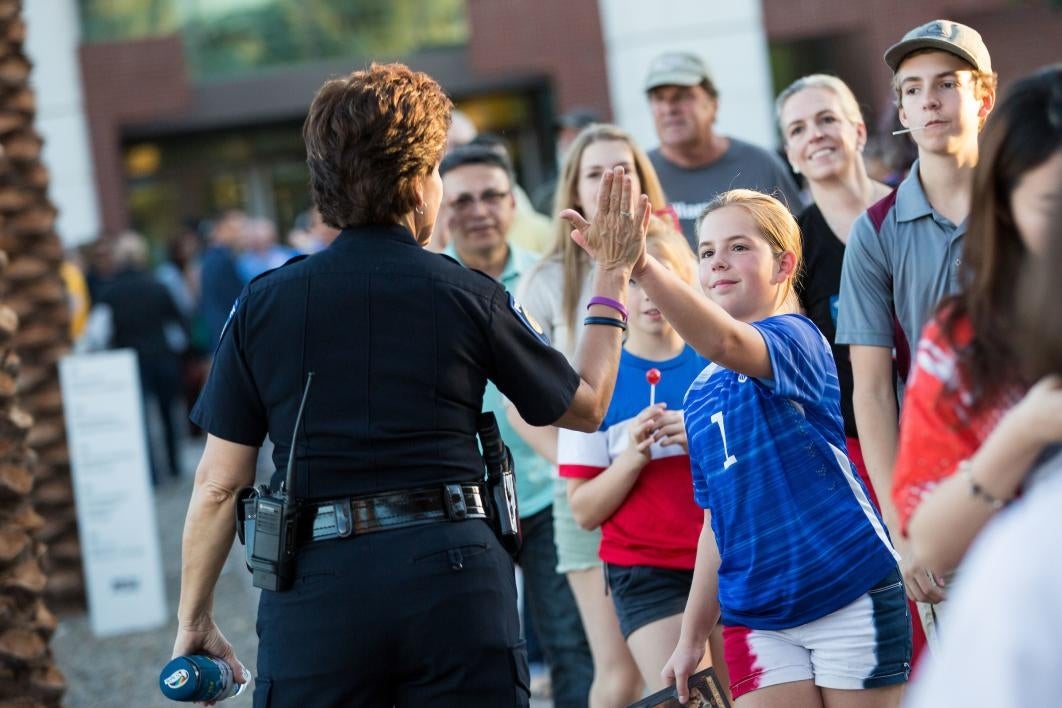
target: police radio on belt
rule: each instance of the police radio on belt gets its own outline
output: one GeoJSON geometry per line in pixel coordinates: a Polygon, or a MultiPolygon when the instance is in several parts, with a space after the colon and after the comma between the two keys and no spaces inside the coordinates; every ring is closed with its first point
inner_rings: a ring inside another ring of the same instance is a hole
{"type": "Polygon", "coordinates": [[[253,575],[253,586],[281,593],[293,586],[300,502],[294,495],[293,484],[294,463],[298,430],[314,374],[309,372],[295,422],[284,480],[276,491],[264,484],[257,488],[248,487],[238,492],[236,509],[239,538],[246,547],[247,564],[253,575]]]}

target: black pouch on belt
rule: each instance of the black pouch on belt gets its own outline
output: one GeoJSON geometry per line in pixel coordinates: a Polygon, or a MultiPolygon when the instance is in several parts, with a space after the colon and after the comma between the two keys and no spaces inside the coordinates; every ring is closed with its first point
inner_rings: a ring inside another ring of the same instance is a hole
{"type": "Polygon", "coordinates": [[[509,553],[514,556],[520,551],[521,543],[520,522],[515,487],[515,470],[511,452],[502,440],[495,416],[490,411],[479,414],[477,428],[482,447],[486,470],[487,487],[493,506],[493,515],[492,524],[499,540],[509,553]]]}

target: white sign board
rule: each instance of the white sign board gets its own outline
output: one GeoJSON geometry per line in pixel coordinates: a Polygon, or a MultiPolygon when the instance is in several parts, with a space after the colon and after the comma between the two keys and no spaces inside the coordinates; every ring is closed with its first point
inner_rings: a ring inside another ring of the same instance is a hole
{"type": "Polygon", "coordinates": [[[98,637],[160,626],[168,621],[164,590],[159,542],[146,441],[146,428],[135,352],[127,349],[64,357],[60,364],[60,375],[87,592],[92,629],[98,637]]]}

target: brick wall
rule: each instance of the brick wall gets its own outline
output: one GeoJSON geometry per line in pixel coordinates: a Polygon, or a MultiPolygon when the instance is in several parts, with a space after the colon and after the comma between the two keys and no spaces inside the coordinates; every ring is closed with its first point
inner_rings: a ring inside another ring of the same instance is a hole
{"type": "Polygon", "coordinates": [[[763,0],[764,19],[769,41],[786,41],[842,34],[856,35],[865,49],[852,57],[841,76],[854,85],[869,86],[869,94],[860,97],[870,102],[878,113],[891,111],[890,72],[881,59],[884,50],[917,25],[939,18],[950,19],[970,25],[981,33],[988,47],[1003,89],[1016,78],[1046,64],[1060,61],[1059,46],[1062,41],[1062,10],[1052,9],[1047,0],[923,0],[916,2],[900,0],[763,0]]]}
{"type": "Polygon", "coordinates": [[[550,79],[555,92],[555,108],[559,113],[578,105],[593,108],[607,120],[611,115],[603,38],[597,0],[469,0],[468,8],[471,33],[469,45],[470,64],[477,76],[490,77],[545,75],[550,79]]]}
{"type": "Polygon", "coordinates": [[[121,125],[176,116],[189,107],[192,95],[185,69],[181,41],[175,37],[115,43],[81,45],[80,53],[85,109],[88,121],[100,211],[100,227],[106,231],[116,231],[129,227],[129,221],[121,147],[121,125]]]}
{"type": "Polygon", "coordinates": [[[1030,6],[1016,7],[1012,4],[982,12],[973,12],[959,16],[959,20],[977,29],[981,33],[992,56],[993,67],[999,75],[1000,87],[1004,90],[1009,83],[1039,67],[1062,61],[1062,7],[1053,10],[1043,1],[1030,6]]]}

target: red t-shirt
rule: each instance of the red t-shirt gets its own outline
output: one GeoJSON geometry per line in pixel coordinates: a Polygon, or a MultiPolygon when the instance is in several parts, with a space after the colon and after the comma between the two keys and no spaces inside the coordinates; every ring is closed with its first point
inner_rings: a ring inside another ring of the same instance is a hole
{"type": "MultiPolygon", "coordinates": [[[[901,418],[898,451],[893,480],[892,495],[904,535],[911,516],[923,499],[940,481],[952,475],[960,462],[972,456],[1008,410],[1020,399],[1021,391],[1010,388],[995,396],[995,400],[985,403],[975,401],[969,389],[967,378],[959,364],[957,351],[941,328],[941,315],[937,316],[924,330],[916,355],[915,368],[907,385],[901,418]]],[[[973,330],[967,318],[956,323],[953,335],[960,348],[972,340],[973,330]]]]}
{"type": "MultiPolygon", "coordinates": [[[[674,454],[647,462],[623,503],[603,524],[599,555],[604,562],[626,566],[648,566],[692,571],[695,563],[697,541],[703,524],[704,511],[693,502],[689,457],[684,454],[674,454]]],[[[591,479],[607,468],[595,465],[560,464],[559,469],[561,477],[591,479]]],[[[626,436],[626,425],[620,426],[626,436]]],[[[606,434],[597,432],[587,437],[606,434]]]]}

